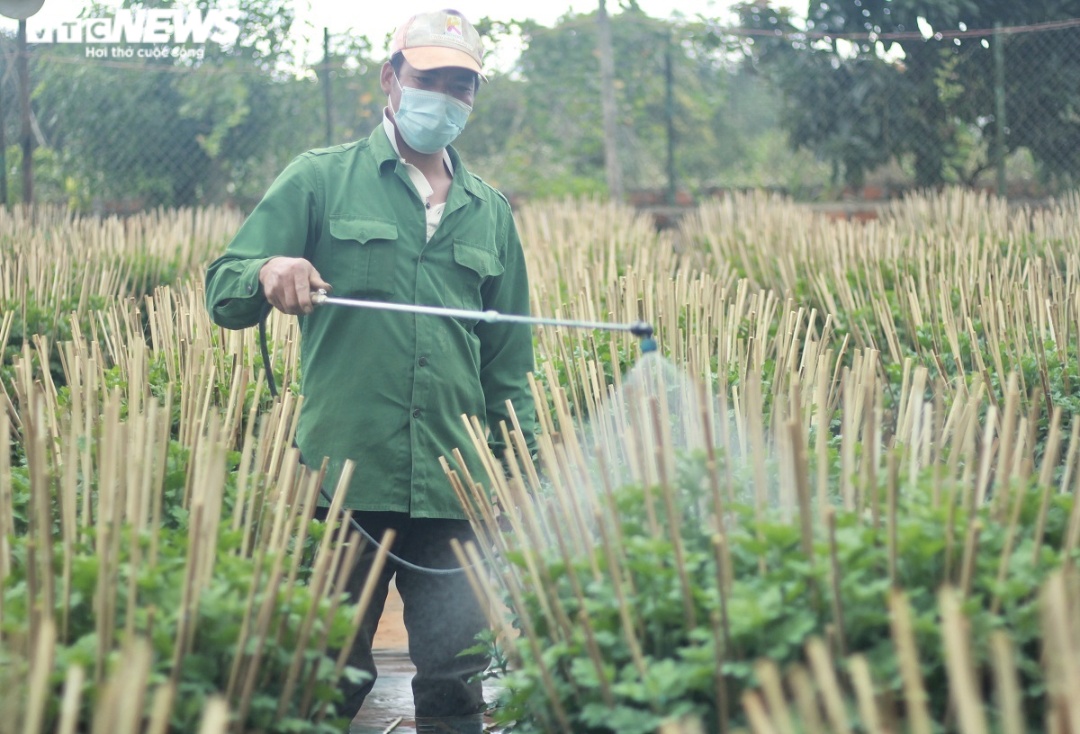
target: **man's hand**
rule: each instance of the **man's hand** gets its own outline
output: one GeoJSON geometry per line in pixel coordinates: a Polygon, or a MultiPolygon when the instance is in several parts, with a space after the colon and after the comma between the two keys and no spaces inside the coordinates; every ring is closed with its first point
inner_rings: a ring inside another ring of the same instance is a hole
{"type": "Polygon", "coordinates": [[[271,305],[285,313],[295,315],[312,313],[314,307],[311,298],[312,292],[321,289],[331,292],[332,288],[320,275],[310,262],[303,258],[275,257],[265,263],[259,273],[259,280],[266,298],[271,305]]]}

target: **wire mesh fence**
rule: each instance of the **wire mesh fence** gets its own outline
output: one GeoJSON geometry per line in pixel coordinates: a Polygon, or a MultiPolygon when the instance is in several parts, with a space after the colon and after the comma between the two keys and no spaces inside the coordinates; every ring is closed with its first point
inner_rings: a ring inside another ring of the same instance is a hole
{"type": "Polygon", "coordinates": [[[885,191],[945,185],[980,187],[1015,197],[1043,197],[1076,187],[1080,178],[1080,19],[1069,19],[1027,25],[968,28],[963,22],[949,30],[935,30],[930,26],[886,32],[866,21],[872,31],[846,32],[825,27],[796,29],[770,13],[749,13],[739,41],[763,72],[781,100],[779,124],[792,144],[815,152],[819,160],[828,161],[833,189],[885,191]]]}
{"type": "MultiPolygon", "coordinates": [[[[1047,197],[1077,186],[1080,175],[1080,19],[998,27],[840,32],[749,8],[736,26],[636,18],[628,11],[614,17],[620,163],[635,199],[691,200],[724,189],[767,187],[802,199],[829,200],[853,195],[874,198],[917,188],[950,185],[979,187],[1017,197],[1047,197]]],[[[261,46],[222,48],[206,45],[27,43],[31,115],[25,128],[20,117],[17,38],[0,36],[1,198],[11,204],[27,200],[22,151],[32,147],[33,198],[95,212],[126,212],[153,207],[228,204],[249,209],[288,161],[307,149],[364,138],[379,122],[386,97],[379,85],[382,52],[363,38],[325,35],[323,60],[304,66],[261,46]]],[[[458,147],[471,168],[513,196],[603,192],[605,177],[590,15],[575,26],[525,28],[526,47],[517,68],[490,76],[458,147]]],[[[497,44],[499,25],[486,20],[482,27],[497,44]]]]}
{"type": "Polygon", "coordinates": [[[378,81],[364,60],[369,56],[366,38],[341,37],[327,51],[333,54],[314,67],[295,63],[293,55],[265,38],[227,48],[210,43],[57,43],[54,36],[39,44],[31,40],[25,47],[32,98],[30,124],[23,128],[19,115],[18,38],[0,36],[0,131],[4,160],[1,198],[12,204],[26,200],[23,153],[32,147],[34,201],[57,202],[96,212],[129,212],[153,207],[231,204],[250,208],[285,164],[304,150],[353,139],[381,113],[381,102],[375,100],[378,81]]]}

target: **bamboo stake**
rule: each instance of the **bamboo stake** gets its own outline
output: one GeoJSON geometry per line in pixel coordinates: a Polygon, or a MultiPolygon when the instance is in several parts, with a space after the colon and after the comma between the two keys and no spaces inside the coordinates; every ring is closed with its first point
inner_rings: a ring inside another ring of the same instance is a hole
{"type": "Polygon", "coordinates": [[[46,705],[52,696],[49,678],[52,669],[56,643],[56,629],[52,619],[47,617],[42,621],[32,642],[34,651],[31,660],[29,683],[29,690],[22,730],[23,734],[38,734],[41,730],[46,705]]]}
{"type": "MultiPolygon", "coordinates": [[[[560,727],[559,731],[572,731],[566,712],[557,693],[551,673],[545,664],[536,633],[531,620],[527,614],[523,599],[517,589],[512,585],[508,587],[514,604],[522,624],[523,635],[530,648],[533,660],[540,670],[541,682],[547,696],[547,702],[552,708],[556,721],[560,727]]],[[[479,565],[482,561],[474,546],[468,545],[465,549],[472,564],[479,565]]]]}
{"type": "MultiPolygon", "coordinates": [[[[328,646],[328,640],[333,620],[336,616],[342,600],[348,592],[348,583],[358,558],[366,546],[366,539],[350,536],[351,538],[344,556],[337,568],[337,577],[332,586],[333,591],[330,595],[330,603],[325,613],[322,627],[316,646],[318,650],[325,652],[328,646]]],[[[300,699],[298,714],[303,717],[310,717],[312,700],[314,696],[318,672],[323,663],[323,658],[318,658],[312,665],[300,699]]]]}
{"type": "MultiPolygon", "coordinates": [[[[0,589],[6,588],[6,582],[12,568],[10,540],[14,535],[14,520],[12,508],[12,487],[9,450],[0,450],[0,589]]],[[[0,446],[6,447],[11,445],[10,419],[6,412],[0,410],[0,446]]],[[[5,594],[0,593],[0,645],[5,644],[5,606],[4,602],[5,594]]]]}
{"type": "Polygon", "coordinates": [[[825,704],[825,708],[831,729],[837,734],[845,734],[851,731],[843,701],[843,697],[828,650],[824,642],[819,638],[811,638],[806,645],[806,652],[812,670],[825,704]]]}
{"type": "Polygon", "coordinates": [[[938,594],[942,617],[946,669],[948,673],[950,697],[957,711],[961,730],[967,734],[988,734],[989,730],[985,719],[983,705],[979,695],[974,666],[969,648],[965,621],[960,610],[960,604],[964,594],[945,586],[938,594]]]}
{"type": "MultiPolygon", "coordinates": [[[[693,587],[686,568],[685,551],[683,543],[681,518],[677,505],[671,479],[666,468],[673,460],[669,457],[663,457],[667,460],[660,461],[661,466],[660,475],[661,482],[660,486],[669,523],[669,535],[673,548],[683,601],[683,607],[687,632],[697,628],[693,587]]],[[[662,401],[659,405],[655,404],[652,415],[656,433],[661,434],[660,426],[667,425],[666,402],[662,401]],[[661,411],[665,413],[664,417],[659,416],[661,411]]],[[[665,437],[665,445],[671,447],[670,435],[665,437]]]]}
{"type": "Polygon", "coordinates": [[[746,691],[742,697],[742,704],[748,720],[750,724],[753,734],[777,734],[777,729],[773,727],[766,710],[766,708],[762,703],[760,697],[755,693],[751,691],[746,691]]]}
{"type": "Polygon", "coordinates": [[[864,410],[862,417],[862,444],[867,453],[860,462],[861,478],[863,489],[860,493],[860,511],[865,511],[866,494],[876,497],[879,493],[878,484],[878,465],[880,458],[878,437],[880,432],[881,411],[880,406],[883,400],[877,399],[877,392],[875,386],[876,379],[871,372],[864,384],[864,398],[863,402],[864,410]]]}
{"type": "Polygon", "coordinates": [[[810,676],[805,668],[800,665],[794,665],[788,673],[789,684],[794,692],[800,720],[808,734],[831,734],[831,730],[826,727],[822,721],[817,698],[810,676]]]}
{"type": "MultiPolygon", "coordinates": [[[[575,549],[571,549],[562,533],[555,533],[556,546],[561,556],[564,572],[567,578],[574,596],[577,600],[580,609],[585,609],[589,606],[575,567],[575,556],[580,557],[580,553],[575,553],[575,549]]],[[[560,599],[556,594],[555,603],[549,605],[557,624],[553,629],[561,630],[568,640],[573,635],[573,627],[560,599]]],[[[549,571],[545,568],[538,575],[538,579],[544,584],[536,588],[553,588],[549,571]]],[[[599,570],[591,553],[587,555],[596,569],[594,574],[599,577],[599,570]]],[[[544,601],[541,608],[547,613],[549,604],[544,601]]],[[[588,626],[588,617],[584,621],[588,626]]],[[[538,595],[543,598],[544,594],[538,595]]]]}
{"type": "MultiPolygon", "coordinates": [[[[280,718],[284,716],[292,700],[304,664],[309,641],[313,633],[319,609],[319,604],[311,604],[301,623],[295,642],[296,649],[290,661],[275,717],[280,718]]],[[[316,554],[309,590],[313,598],[320,599],[326,596],[331,577],[340,561],[347,546],[354,559],[359,540],[358,534],[350,532],[348,542],[336,544],[331,553],[316,554]]],[[[300,531],[296,541],[297,548],[303,546],[307,528],[315,509],[315,498],[323,477],[311,472],[306,478],[307,489],[299,524],[300,531]]],[[[299,553],[294,555],[294,562],[286,582],[290,594],[284,605],[288,609],[291,605],[291,592],[295,588],[299,553]]],[[[284,629],[283,623],[278,632],[279,645],[284,629]]]]}
{"type": "Polygon", "coordinates": [[[976,520],[970,523],[966,537],[961,570],[960,591],[965,598],[969,596],[974,577],[975,567],[979,538],[982,528],[982,521],[976,520]]]}
{"type": "Polygon", "coordinates": [[[910,607],[905,594],[894,589],[889,596],[890,626],[894,645],[897,653],[904,690],[904,700],[908,710],[908,718],[911,728],[912,734],[931,734],[934,728],[927,706],[928,698],[920,672],[917,643],[911,618],[910,607]]]}
{"type": "Polygon", "coordinates": [[[856,695],[858,707],[862,724],[866,731],[875,733],[888,731],[878,707],[874,691],[874,685],[871,677],[869,665],[864,655],[854,655],[848,660],[853,685],[856,695]]]}
{"type": "Polygon", "coordinates": [[[473,488],[476,494],[471,494],[465,487],[458,473],[452,469],[444,456],[439,456],[440,465],[457,498],[477,536],[478,542],[486,549],[490,549],[499,543],[498,536],[491,530],[505,521],[512,527],[515,522],[521,523],[512,507],[509,512],[501,513],[496,521],[494,511],[496,507],[488,505],[487,498],[480,487],[473,488]],[[490,520],[485,523],[485,517],[490,520]]]}
{"type": "Polygon", "coordinates": [[[764,432],[764,427],[762,423],[762,413],[757,408],[762,402],[760,371],[752,374],[747,374],[747,403],[749,410],[748,422],[754,477],[754,497],[755,517],[760,523],[764,518],[764,512],[769,503],[769,486],[766,473],[767,459],[765,451],[764,432]]]}
{"type": "Polygon", "coordinates": [[[1014,446],[1018,436],[1021,432],[1017,430],[1020,396],[1017,385],[1018,373],[1014,372],[1009,375],[1005,397],[1005,401],[999,438],[1000,445],[996,470],[996,475],[999,479],[1002,491],[996,493],[994,498],[995,514],[999,517],[1003,517],[1007,507],[1006,500],[1009,496],[1011,487],[1010,481],[1013,475],[1014,467],[1012,453],[1007,449],[1014,446]]]}
{"type": "Polygon", "coordinates": [[[1076,498],[1080,497],[1080,472],[1077,472],[1076,479],[1074,479],[1074,487],[1072,492],[1074,499],[1069,519],[1068,527],[1066,532],[1064,548],[1066,556],[1070,558],[1080,539],[1080,502],[1076,501],[1076,498]]]}
{"type": "Polygon", "coordinates": [[[150,719],[146,729],[146,734],[165,734],[168,730],[168,721],[172,714],[174,702],[176,698],[176,690],[166,683],[160,686],[154,691],[150,701],[150,719]]]}
{"type": "Polygon", "coordinates": [[[223,734],[228,731],[230,716],[227,702],[223,699],[215,696],[208,699],[199,725],[198,734],[223,734]]]}
{"type": "Polygon", "coordinates": [[[50,626],[48,634],[55,640],[56,634],[52,618],[55,605],[54,550],[50,501],[51,493],[47,463],[49,437],[45,434],[44,397],[36,391],[31,398],[31,417],[27,422],[27,461],[30,477],[30,499],[28,511],[29,516],[30,534],[34,539],[27,561],[37,578],[37,583],[28,584],[30,593],[29,597],[37,607],[32,614],[38,621],[31,623],[31,637],[36,640],[41,631],[41,623],[48,622],[50,626]]]}
{"type": "Polygon", "coordinates": [[[825,518],[828,536],[829,546],[831,598],[831,604],[833,623],[836,628],[840,654],[843,656],[847,656],[847,638],[844,618],[843,603],[841,591],[841,580],[842,572],[838,556],[836,537],[836,521],[835,512],[832,508],[828,508],[825,513],[825,518]]]}
{"type": "Polygon", "coordinates": [[[496,604],[500,596],[490,575],[478,571],[480,567],[471,563],[468,552],[457,539],[451,539],[451,545],[455,556],[462,567],[477,598],[481,601],[490,626],[498,632],[498,639],[502,640],[506,654],[512,664],[521,665],[521,657],[513,643],[517,635],[508,615],[498,614],[495,610],[496,604]]]}
{"type": "Polygon", "coordinates": [[[859,412],[856,408],[856,401],[861,393],[852,370],[845,369],[844,373],[843,406],[841,417],[841,466],[840,489],[844,509],[851,511],[855,509],[855,489],[853,481],[855,474],[855,437],[857,433],[857,428],[854,422],[859,412]]]}
{"type": "Polygon", "coordinates": [[[891,587],[896,589],[899,585],[898,580],[898,561],[899,551],[898,524],[899,520],[898,501],[899,490],[898,481],[898,462],[895,453],[889,453],[887,460],[887,527],[888,559],[888,571],[891,587]]]}
{"type": "Polygon", "coordinates": [[[66,674],[62,698],[60,706],[60,714],[57,729],[57,734],[76,734],[78,721],[82,699],[82,687],[85,681],[85,672],[79,665],[69,667],[66,674]]]}
{"type": "Polygon", "coordinates": [[[975,504],[979,506],[983,505],[989,490],[990,478],[990,464],[994,453],[991,449],[993,442],[993,435],[997,417],[996,409],[993,405],[988,408],[982,442],[983,450],[974,498],[975,504]]]}
{"type": "Polygon", "coordinates": [[[1047,660],[1048,704],[1059,724],[1058,731],[1076,731],[1080,724],[1080,709],[1075,700],[1075,694],[1080,684],[1080,673],[1076,666],[1076,654],[1080,647],[1075,622],[1077,603],[1075,588],[1075,575],[1071,579],[1059,570],[1051,576],[1040,595],[1040,609],[1044,634],[1044,655],[1047,660]]]}
{"type": "MultiPolygon", "coordinates": [[[[239,685],[240,697],[237,707],[239,720],[246,720],[260,673],[259,665],[262,658],[264,643],[276,636],[271,628],[275,614],[276,604],[284,577],[284,554],[286,520],[289,495],[280,484],[293,481],[291,475],[283,474],[279,477],[279,490],[273,510],[274,522],[270,535],[269,546],[273,555],[263,597],[263,601],[255,618],[253,639],[257,641],[243,676],[243,683],[239,685]]],[[[328,516],[337,517],[345,493],[343,487],[348,486],[339,482],[328,516]]],[[[346,469],[343,474],[351,473],[346,469]]]]}
{"type": "Polygon", "coordinates": [[[580,629],[584,632],[586,648],[600,684],[601,696],[605,705],[610,709],[617,706],[610,679],[611,675],[605,662],[600,649],[587,610],[583,607],[578,614],[580,629]]]}
{"type": "Polygon", "coordinates": [[[1077,464],[1077,459],[1080,454],[1080,421],[1072,420],[1072,427],[1068,444],[1068,450],[1064,464],[1062,478],[1058,490],[1060,494],[1064,494],[1068,492],[1071,478],[1077,464]]]}
{"type": "MultiPolygon", "coordinates": [[[[335,664],[334,679],[340,679],[346,665],[349,653],[359,632],[360,624],[371,602],[378,580],[382,573],[389,551],[392,546],[395,535],[392,530],[387,530],[380,540],[367,577],[363,586],[351,621],[350,632],[343,644],[335,664]]],[[[344,492],[339,490],[335,494],[331,509],[332,514],[340,511],[340,505],[344,492]],[[339,505],[336,509],[334,503],[339,505]]],[[[320,723],[325,717],[328,705],[324,702],[319,708],[315,718],[320,723]]]]}
{"type": "Polygon", "coordinates": [[[715,683],[716,709],[717,718],[721,734],[727,734],[730,705],[729,700],[730,696],[725,669],[725,661],[731,648],[730,633],[727,626],[726,607],[724,600],[724,592],[720,591],[722,609],[719,613],[715,611],[711,614],[710,622],[712,626],[715,672],[714,679],[715,683]]]}
{"type": "Polygon", "coordinates": [[[990,634],[991,648],[998,707],[1000,711],[1000,727],[1003,734],[1023,734],[1025,730],[1023,717],[1022,696],[1014,653],[1007,634],[1001,630],[996,630],[990,634]]]}
{"type": "MultiPolygon", "coordinates": [[[[1054,406],[1051,417],[1049,435],[1045,445],[1043,458],[1038,481],[1040,489],[1040,498],[1039,509],[1033,537],[1033,564],[1037,564],[1041,552],[1052,488],[1052,475],[1058,459],[1061,440],[1061,423],[1062,411],[1060,406],[1054,406]]],[[[1076,421],[1076,425],[1080,426],[1080,421],[1076,421]]]]}
{"type": "Polygon", "coordinates": [[[790,712],[787,707],[786,700],[783,692],[779,670],[773,661],[759,660],[754,665],[755,674],[764,693],[775,731],[779,734],[795,734],[795,729],[790,712]]]}

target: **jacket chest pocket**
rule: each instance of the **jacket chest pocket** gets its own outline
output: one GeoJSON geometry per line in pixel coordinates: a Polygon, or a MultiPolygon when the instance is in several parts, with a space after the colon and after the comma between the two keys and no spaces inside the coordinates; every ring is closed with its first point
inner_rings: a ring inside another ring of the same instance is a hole
{"type": "Polygon", "coordinates": [[[459,303],[449,304],[454,307],[472,310],[480,310],[484,308],[481,287],[488,279],[502,274],[505,271],[496,251],[479,244],[474,244],[456,239],[453,244],[453,259],[456,266],[457,283],[454,292],[458,295],[459,303]]]}
{"type": "Polygon", "coordinates": [[[395,246],[398,236],[397,226],[394,222],[370,218],[331,216],[329,224],[330,242],[324,265],[319,267],[320,273],[334,288],[334,295],[340,296],[359,295],[373,295],[386,296],[393,293],[395,246]]]}

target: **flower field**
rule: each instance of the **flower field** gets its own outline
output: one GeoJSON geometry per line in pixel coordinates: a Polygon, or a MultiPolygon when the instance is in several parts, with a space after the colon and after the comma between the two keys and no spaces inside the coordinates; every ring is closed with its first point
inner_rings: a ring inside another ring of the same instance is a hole
{"type": "MultiPolygon", "coordinates": [[[[869,223],[830,220],[781,198],[751,193],[702,204],[675,228],[657,233],[649,219],[619,205],[587,201],[534,203],[518,211],[536,315],[654,324],[659,351],[648,355],[630,334],[546,326],[536,329],[537,365],[532,381],[540,419],[540,462],[491,460],[487,477],[449,475],[485,541],[461,555],[489,571],[472,575],[476,591],[492,601],[494,676],[501,678],[495,717],[506,730],[521,732],[971,732],[1080,731],[1077,546],[1080,534],[1080,319],[1080,196],[1030,209],[956,190],[893,202],[869,223]]],[[[254,332],[226,332],[211,326],[202,304],[201,273],[241,222],[231,211],[161,211],[121,220],[77,219],[61,210],[7,212],[0,219],[0,434],[9,448],[0,458],[0,732],[340,731],[333,709],[334,678],[352,673],[336,655],[365,605],[345,604],[339,590],[360,541],[312,519],[319,477],[300,468],[291,441],[299,406],[296,322],[274,313],[267,327],[280,400],[268,397],[254,332]]]]}

